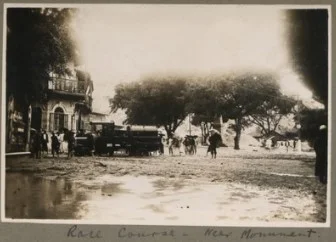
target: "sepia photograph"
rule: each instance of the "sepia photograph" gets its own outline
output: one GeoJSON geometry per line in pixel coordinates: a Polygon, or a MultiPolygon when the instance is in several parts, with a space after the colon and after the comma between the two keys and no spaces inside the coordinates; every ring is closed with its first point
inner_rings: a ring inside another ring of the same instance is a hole
{"type": "Polygon", "coordinates": [[[1,190],[1,222],[58,223],[126,225],[212,226],[330,227],[331,93],[331,8],[327,5],[234,5],[198,4],[42,4],[4,4],[2,107],[1,190]]]}

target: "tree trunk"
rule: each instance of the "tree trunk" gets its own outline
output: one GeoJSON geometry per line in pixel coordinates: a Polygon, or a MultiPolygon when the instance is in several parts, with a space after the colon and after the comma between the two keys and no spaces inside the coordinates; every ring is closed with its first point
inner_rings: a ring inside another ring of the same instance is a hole
{"type": "Polygon", "coordinates": [[[166,144],[170,143],[169,142],[169,137],[170,139],[172,135],[171,134],[171,130],[170,126],[166,125],[164,125],[164,127],[166,131],[167,135],[166,144]]]}
{"type": "Polygon", "coordinates": [[[238,118],[235,120],[236,124],[236,135],[234,139],[234,148],[235,150],[239,150],[240,149],[239,142],[240,144],[241,131],[242,127],[241,120],[242,122],[241,118],[238,118]]]}

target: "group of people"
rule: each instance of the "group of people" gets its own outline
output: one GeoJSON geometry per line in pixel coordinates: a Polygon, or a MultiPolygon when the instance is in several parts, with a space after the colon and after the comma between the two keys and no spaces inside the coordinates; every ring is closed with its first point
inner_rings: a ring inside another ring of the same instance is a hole
{"type": "MultiPolygon", "coordinates": [[[[197,147],[196,136],[189,136],[187,135],[184,139],[180,138],[173,133],[172,132],[172,136],[168,139],[168,150],[170,155],[173,155],[173,151],[175,147],[180,155],[184,152],[181,151],[182,145],[183,143],[185,155],[186,154],[192,155],[197,153],[197,147]]],[[[217,154],[217,149],[221,143],[222,139],[220,134],[217,130],[213,129],[210,129],[209,134],[207,138],[208,148],[206,153],[206,157],[210,151],[210,153],[212,158],[216,158],[217,154]]]]}
{"type": "Polygon", "coordinates": [[[51,143],[50,145],[51,149],[51,153],[53,157],[58,156],[62,153],[67,153],[70,158],[73,154],[75,142],[74,133],[70,131],[64,130],[57,132],[52,132],[50,139],[48,133],[44,130],[34,130],[31,135],[30,140],[30,150],[33,157],[39,159],[44,156],[48,155],[49,147],[48,148],[49,140],[51,143]]]}
{"type": "Polygon", "coordinates": [[[187,154],[191,155],[196,154],[197,150],[196,143],[196,139],[195,141],[196,136],[188,136],[188,135],[183,138],[176,136],[173,132],[172,135],[168,140],[168,150],[170,155],[173,155],[174,151],[174,149],[177,149],[179,154],[181,155],[183,153],[181,149],[183,144],[185,154],[187,154]]]}

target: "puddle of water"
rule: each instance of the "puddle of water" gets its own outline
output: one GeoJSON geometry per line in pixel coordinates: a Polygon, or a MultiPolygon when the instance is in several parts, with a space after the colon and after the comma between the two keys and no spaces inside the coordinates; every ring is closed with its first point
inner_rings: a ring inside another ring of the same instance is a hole
{"type": "Polygon", "coordinates": [[[70,182],[63,179],[49,180],[35,177],[31,174],[17,173],[6,173],[6,218],[52,219],[78,219],[110,224],[143,224],[166,225],[216,225],[221,226],[236,222],[246,221],[251,222],[267,221],[277,219],[277,221],[295,221],[300,213],[311,214],[315,206],[313,198],[283,190],[272,191],[268,190],[260,190],[257,186],[239,184],[211,183],[191,183],[191,181],[178,179],[165,179],[161,177],[129,176],[115,177],[111,175],[105,175],[89,181],[84,181],[79,184],[70,182]]]}
{"type": "Polygon", "coordinates": [[[78,189],[75,184],[68,182],[64,179],[49,180],[36,177],[31,173],[6,173],[5,202],[5,214],[6,218],[52,219],[68,219],[79,218],[78,213],[80,209],[80,202],[86,200],[87,196],[85,192],[78,189]]]}
{"type": "Polygon", "coordinates": [[[92,199],[83,202],[88,209],[82,218],[112,224],[144,224],[167,225],[223,225],[233,222],[246,221],[265,222],[271,220],[273,215],[284,209],[283,204],[296,207],[296,211],[286,211],[286,216],[279,220],[288,222],[287,218],[291,218],[294,222],[298,211],[304,211],[308,207],[314,207],[314,202],[312,198],[307,198],[302,203],[302,197],[298,197],[294,194],[285,194],[289,197],[281,197],[281,202],[275,202],[278,197],[272,195],[269,190],[261,190],[256,187],[239,184],[193,184],[182,180],[174,179],[164,179],[156,177],[134,177],[130,176],[118,177],[104,176],[98,179],[107,182],[120,182],[122,188],[129,191],[126,193],[118,193],[114,198],[101,198],[97,193],[92,199]]]}

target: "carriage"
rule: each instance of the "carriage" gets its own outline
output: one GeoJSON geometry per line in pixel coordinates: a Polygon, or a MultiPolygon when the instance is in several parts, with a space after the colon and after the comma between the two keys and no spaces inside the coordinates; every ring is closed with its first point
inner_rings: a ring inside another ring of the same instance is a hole
{"type": "Polygon", "coordinates": [[[90,133],[76,136],[75,149],[75,155],[81,155],[90,154],[93,152],[97,155],[109,155],[111,156],[118,152],[132,156],[137,155],[148,155],[152,152],[158,152],[161,148],[162,144],[160,135],[157,128],[152,126],[120,126],[116,125],[112,122],[90,122],[91,129],[90,133]]]}

